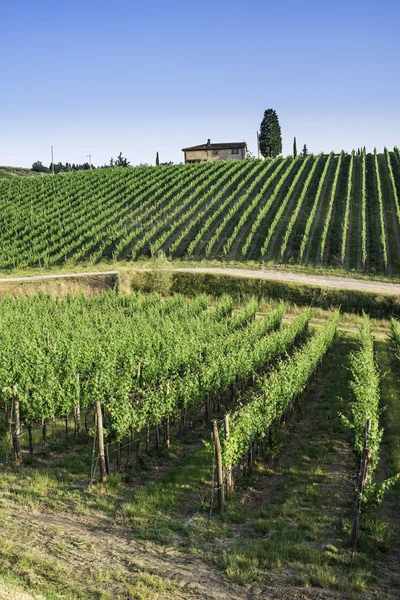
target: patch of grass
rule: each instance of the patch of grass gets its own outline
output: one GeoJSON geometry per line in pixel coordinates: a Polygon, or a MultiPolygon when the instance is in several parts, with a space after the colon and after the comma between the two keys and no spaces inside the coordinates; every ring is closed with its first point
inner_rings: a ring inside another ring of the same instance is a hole
{"type": "Polygon", "coordinates": [[[178,468],[173,469],[158,481],[145,488],[136,491],[130,500],[123,502],[117,514],[124,519],[134,531],[136,535],[161,542],[170,541],[173,532],[185,530],[181,520],[188,511],[192,512],[203,508],[210,498],[210,490],[207,486],[204,496],[197,490],[210,478],[212,471],[212,458],[208,450],[204,445],[197,450],[190,453],[181,461],[178,468]]]}
{"type": "Polygon", "coordinates": [[[343,593],[348,597],[355,598],[362,592],[366,590],[369,584],[373,583],[374,579],[372,577],[361,570],[348,570],[343,572],[339,572],[334,568],[329,565],[325,564],[323,565],[312,565],[307,569],[305,569],[301,577],[301,581],[308,586],[325,589],[330,589],[337,590],[343,593]]]}
{"type": "Polygon", "coordinates": [[[139,600],[153,600],[173,593],[177,591],[178,587],[176,584],[159,576],[146,573],[139,573],[132,584],[127,585],[127,592],[132,599],[139,600]]]}

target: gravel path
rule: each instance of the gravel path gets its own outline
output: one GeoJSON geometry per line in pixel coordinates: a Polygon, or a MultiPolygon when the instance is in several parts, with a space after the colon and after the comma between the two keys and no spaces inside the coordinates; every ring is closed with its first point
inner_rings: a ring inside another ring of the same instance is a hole
{"type": "MultiPolygon", "coordinates": [[[[355,290],[367,292],[384,293],[389,294],[400,295],[400,283],[390,283],[378,281],[355,279],[337,276],[320,275],[316,275],[304,273],[297,273],[275,269],[264,269],[256,270],[235,268],[217,267],[197,267],[193,268],[174,268],[173,270],[177,272],[186,272],[225,275],[240,277],[246,277],[258,279],[297,283],[331,288],[355,290]]],[[[77,273],[40,275],[20,277],[6,277],[0,278],[0,283],[14,282],[24,282],[57,279],[112,275],[118,275],[118,270],[105,271],[83,272],[77,273]]]]}

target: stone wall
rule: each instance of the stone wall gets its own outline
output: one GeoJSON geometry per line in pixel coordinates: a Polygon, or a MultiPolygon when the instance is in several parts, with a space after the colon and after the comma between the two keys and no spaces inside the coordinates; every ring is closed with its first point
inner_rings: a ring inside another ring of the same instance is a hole
{"type": "Polygon", "coordinates": [[[185,163],[192,162],[208,162],[222,160],[242,160],[246,157],[245,154],[245,149],[240,148],[237,150],[237,154],[232,152],[232,149],[225,148],[227,149],[220,149],[214,150],[210,149],[198,150],[191,150],[185,152],[185,163]]]}

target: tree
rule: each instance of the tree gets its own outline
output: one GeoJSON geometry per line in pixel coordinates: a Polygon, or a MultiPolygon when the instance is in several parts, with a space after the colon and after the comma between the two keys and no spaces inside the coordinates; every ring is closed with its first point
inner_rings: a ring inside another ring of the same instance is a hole
{"type": "Polygon", "coordinates": [[[157,150],[156,157],[156,166],[159,166],[160,163],[159,158],[159,154],[157,150]]]}
{"type": "Polygon", "coordinates": [[[51,171],[44,165],[43,165],[41,161],[37,161],[32,164],[32,171],[42,173],[48,173],[51,171]]]}
{"type": "Polygon", "coordinates": [[[121,151],[117,158],[114,162],[114,166],[119,167],[126,167],[130,166],[130,163],[126,158],[122,156],[122,152],[121,151]]]}
{"type": "Polygon", "coordinates": [[[303,157],[306,157],[309,153],[308,149],[307,148],[306,144],[304,144],[302,152],[303,157]]]}
{"type": "Polygon", "coordinates": [[[294,137],[293,148],[293,157],[296,158],[297,154],[297,148],[296,137],[294,137]]]}
{"type": "Polygon", "coordinates": [[[269,109],[264,112],[264,116],[260,126],[259,140],[260,150],[263,157],[275,157],[282,153],[282,142],[281,129],[276,111],[272,109],[269,109]]]}

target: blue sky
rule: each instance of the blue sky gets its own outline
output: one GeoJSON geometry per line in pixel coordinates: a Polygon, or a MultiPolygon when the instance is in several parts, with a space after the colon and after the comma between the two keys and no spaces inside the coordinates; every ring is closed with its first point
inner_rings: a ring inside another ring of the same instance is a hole
{"type": "Polygon", "coordinates": [[[207,141],[247,141],[250,150],[256,151],[256,133],[265,110],[272,107],[277,111],[282,129],[284,155],[291,152],[294,135],[299,149],[305,142],[311,152],[348,150],[366,145],[368,149],[400,146],[400,123],[399,112],[400,82],[398,40],[400,5],[397,1],[341,0],[334,2],[284,0],[280,2],[223,0],[150,2],[124,1],[49,2],[45,0],[22,0],[2,6],[0,52],[2,57],[0,79],[0,165],[30,166],[35,159],[50,162],[50,144],[54,145],[55,161],[84,162],[90,152],[94,164],[103,164],[121,151],[133,164],[154,162],[157,149],[162,161],[180,162],[183,158],[181,148],[207,141]]]}

